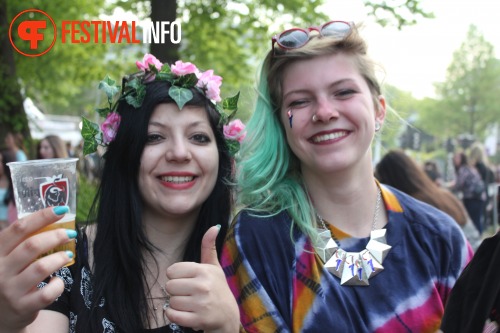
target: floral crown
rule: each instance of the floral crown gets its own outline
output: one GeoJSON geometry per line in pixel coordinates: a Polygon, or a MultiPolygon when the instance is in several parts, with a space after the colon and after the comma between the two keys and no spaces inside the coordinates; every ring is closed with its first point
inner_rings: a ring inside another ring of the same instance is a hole
{"type": "Polygon", "coordinates": [[[220,87],[222,83],[222,77],[213,74],[213,70],[201,71],[192,63],[179,61],[170,66],[162,64],[157,58],[150,54],[146,54],[141,62],[137,60],[136,64],[140,72],[124,77],[122,87],[116,84],[108,75],[100,82],[98,88],[104,91],[107,96],[108,105],[103,108],[97,108],[96,112],[105,119],[101,126],[83,117],[81,133],[84,140],[83,153],[87,155],[96,151],[98,145],[106,147],[114,140],[120,124],[121,116],[116,110],[120,101],[124,100],[130,105],[137,109],[141,107],[146,94],[146,83],[154,81],[165,81],[171,84],[168,93],[180,109],[194,97],[191,88],[197,88],[205,97],[211,101],[221,116],[220,120],[223,125],[223,132],[232,157],[238,152],[240,145],[246,134],[244,130],[245,126],[239,119],[232,120],[237,110],[237,105],[239,97],[239,93],[232,97],[221,99],[220,94],[220,87]]]}

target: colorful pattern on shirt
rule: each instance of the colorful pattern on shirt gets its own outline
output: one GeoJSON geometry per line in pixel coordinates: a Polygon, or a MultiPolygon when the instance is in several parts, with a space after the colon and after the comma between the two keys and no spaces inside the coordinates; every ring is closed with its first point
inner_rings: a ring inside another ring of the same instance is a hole
{"type": "MultiPolygon", "coordinates": [[[[291,220],[286,212],[271,216],[254,216],[245,211],[239,214],[228,235],[221,261],[229,284],[240,306],[242,325],[247,332],[434,332],[439,328],[445,303],[451,288],[462,270],[472,257],[472,251],[458,225],[447,215],[390,187],[382,185],[382,192],[388,219],[386,239],[392,248],[384,261],[384,271],[370,279],[370,286],[341,286],[339,279],[325,269],[313,249],[310,239],[296,228],[290,235],[291,220]]],[[[343,250],[357,252],[363,249],[370,238],[345,238],[341,240],[343,250]]]]}

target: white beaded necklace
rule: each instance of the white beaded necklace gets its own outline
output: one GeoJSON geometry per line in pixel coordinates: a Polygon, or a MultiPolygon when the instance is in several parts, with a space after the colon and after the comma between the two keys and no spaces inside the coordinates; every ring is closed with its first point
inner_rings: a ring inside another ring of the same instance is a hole
{"type": "Polygon", "coordinates": [[[386,241],[386,228],[375,230],[380,208],[381,198],[381,190],[377,185],[377,198],[370,239],[364,250],[357,252],[348,252],[343,250],[340,246],[340,242],[332,237],[335,237],[326,226],[322,217],[316,211],[316,215],[323,228],[318,228],[318,243],[314,247],[316,252],[321,259],[326,269],[334,275],[341,279],[341,285],[358,286],[369,286],[369,279],[381,272],[385,268],[381,265],[391,248],[386,241]]]}

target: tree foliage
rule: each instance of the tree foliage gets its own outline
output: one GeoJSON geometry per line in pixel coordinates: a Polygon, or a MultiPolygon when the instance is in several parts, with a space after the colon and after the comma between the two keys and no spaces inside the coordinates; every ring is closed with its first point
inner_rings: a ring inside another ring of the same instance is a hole
{"type": "Polygon", "coordinates": [[[383,26],[390,24],[396,25],[400,29],[405,26],[416,24],[419,17],[426,18],[434,18],[433,13],[425,11],[421,6],[421,2],[418,0],[405,0],[407,1],[393,0],[371,1],[365,0],[364,3],[369,10],[371,14],[380,25],[383,26]]]}
{"type": "Polygon", "coordinates": [[[470,25],[466,38],[459,49],[454,52],[452,61],[447,70],[446,81],[438,86],[441,102],[437,104],[439,115],[431,116],[432,110],[423,114],[431,120],[428,125],[432,127],[432,120],[438,120],[434,123],[446,124],[448,128],[448,134],[453,136],[464,133],[474,135],[480,139],[484,138],[485,131],[492,122],[498,121],[498,111],[500,107],[500,100],[498,100],[498,90],[500,86],[500,61],[494,57],[494,48],[484,37],[475,26],[470,25]]]}

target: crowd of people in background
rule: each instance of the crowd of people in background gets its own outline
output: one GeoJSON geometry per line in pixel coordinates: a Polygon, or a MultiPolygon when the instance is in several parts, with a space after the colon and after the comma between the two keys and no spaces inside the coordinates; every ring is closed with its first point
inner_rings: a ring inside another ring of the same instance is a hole
{"type": "Polygon", "coordinates": [[[475,143],[467,150],[456,151],[453,155],[452,160],[454,173],[450,176],[452,180],[447,181],[444,177],[437,160],[418,161],[410,155],[401,150],[391,150],[377,163],[375,172],[381,182],[395,187],[450,214],[462,227],[466,226],[464,231],[472,243],[478,245],[476,241],[476,233],[480,235],[479,242],[483,237],[483,233],[489,229],[488,236],[500,226],[498,219],[498,195],[500,180],[500,174],[497,167],[489,162],[483,146],[479,143],[475,143]],[[466,219],[473,224],[465,223],[466,219]],[[450,201],[444,205],[442,201],[450,201]]]}

